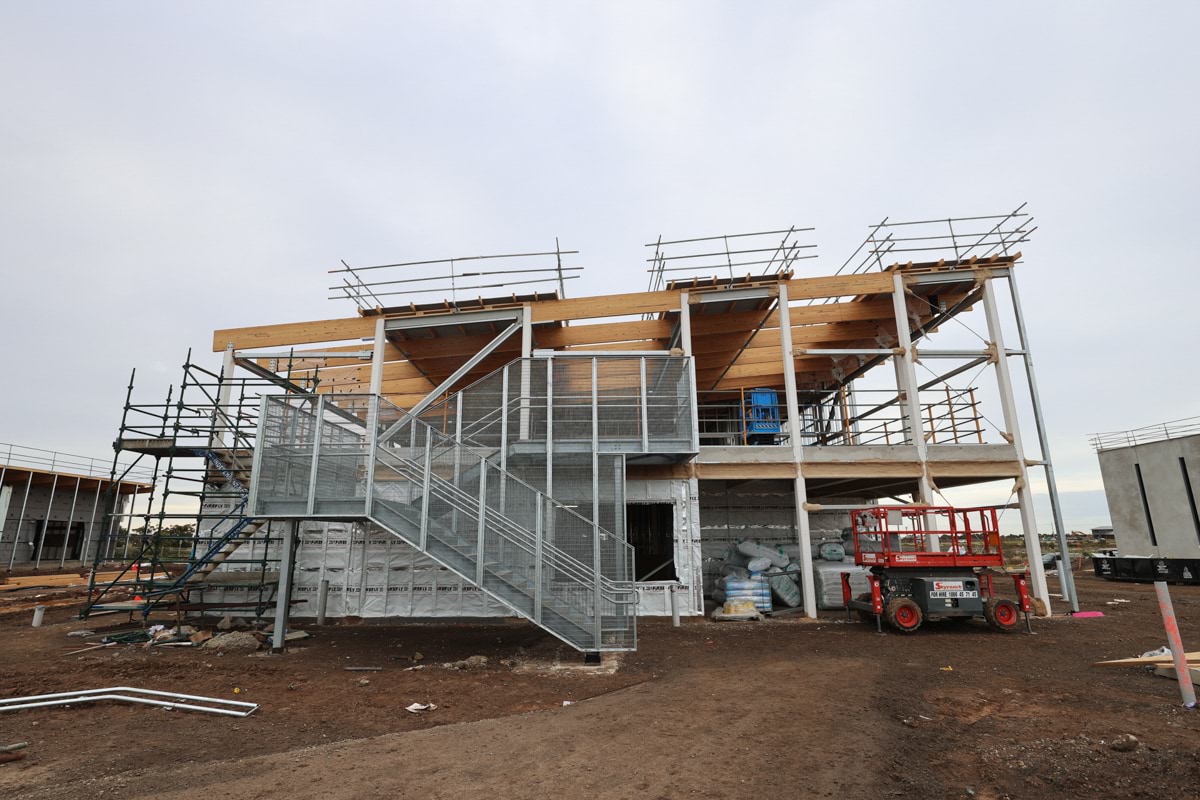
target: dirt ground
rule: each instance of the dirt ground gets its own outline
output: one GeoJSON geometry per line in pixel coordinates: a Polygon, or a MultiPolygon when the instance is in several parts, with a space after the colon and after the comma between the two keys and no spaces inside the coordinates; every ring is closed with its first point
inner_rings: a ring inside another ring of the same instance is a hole
{"type": "MultiPolygon", "coordinates": [[[[594,798],[758,797],[925,798],[1200,797],[1200,712],[1181,709],[1176,684],[1136,668],[1096,669],[1091,661],[1139,654],[1164,643],[1152,586],[1106,583],[1084,576],[1079,582],[1085,608],[1104,611],[1105,618],[1035,620],[1036,636],[993,633],[981,624],[931,626],[914,636],[884,635],[832,612],[817,623],[786,619],[747,623],[640,621],[640,647],[611,674],[588,674],[553,668],[579,664],[579,654],[523,623],[344,625],[316,629],[284,655],[218,653],[208,649],[119,646],[67,657],[64,652],[98,641],[66,636],[71,630],[128,627],[115,615],[78,622],[73,605],[53,607],[43,628],[29,628],[28,599],[5,597],[0,606],[0,697],[123,685],[249,700],[262,708],[244,720],[106,703],[0,714],[0,745],[29,741],[26,759],[0,765],[0,798],[356,798],[543,798],[575,793],[594,798]],[[489,657],[482,670],[454,670],[440,665],[476,654],[489,657]],[[1116,752],[1109,743],[1123,733],[1141,740],[1134,752],[1116,752]],[[418,716],[403,710],[410,702],[435,703],[438,709],[418,716]],[[378,672],[347,672],[346,666],[382,666],[378,672]]],[[[1173,587],[1185,643],[1200,650],[1200,587],[1173,587]]]]}

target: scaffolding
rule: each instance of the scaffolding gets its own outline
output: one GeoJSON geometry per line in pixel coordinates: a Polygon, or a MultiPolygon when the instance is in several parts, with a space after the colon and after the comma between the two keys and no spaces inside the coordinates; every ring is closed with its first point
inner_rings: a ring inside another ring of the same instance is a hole
{"type": "Polygon", "coordinates": [[[315,377],[302,386],[282,377],[234,376],[234,363],[228,359],[220,372],[213,372],[193,362],[190,349],[178,385],[169,387],[164,403],[134,403],[136,371],[131,372],[110,472],[111,486],[117,486],[136,470],[148,475],[151,489],[122,512],[111,489],[105,498],[106,520],[90,578],[88,596],[80,618],[97,611],[127,611],[144,619],[157,610],[171,610],[177,614],[235,611],[261,617],[274,599],[281,534],[247,515],[248,487],[258,421],[258,395],[265,390],[311,391],[317,387],[315,377]],[[205,595],[213,589],[242,589],[255,599],[237,604],[210,600],[205,595]],[[116,562],[118,575],[102,584],[96,578],[102,564],[116,562]],[[256,542],[251,557],[238,550],[250,538],[256,542]]]}

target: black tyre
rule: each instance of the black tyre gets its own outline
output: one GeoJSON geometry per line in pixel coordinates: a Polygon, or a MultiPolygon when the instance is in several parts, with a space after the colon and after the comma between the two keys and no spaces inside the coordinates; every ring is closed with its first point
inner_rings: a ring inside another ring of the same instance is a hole
{"type": "Polygon", "coordinates": [[[891,599],[886,605],[884,615],[889,625],[899,632],[907,634],[914,633],[921,625],[924,618],[921,609],[911,598],[905,597],[891,599]]]}
{"type": "Polygon", "coordinates": [[[1020,610],[1015,603],[1007,599],[992,599],[984,605],[984,616],[989,626],[996,630],[1010,632],[1016,629],[1020,620],[1020,610]]]}

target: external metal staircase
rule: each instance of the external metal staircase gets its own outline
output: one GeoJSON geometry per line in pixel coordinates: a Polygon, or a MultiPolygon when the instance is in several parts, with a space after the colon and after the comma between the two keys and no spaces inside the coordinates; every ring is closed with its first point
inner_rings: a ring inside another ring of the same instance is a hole
{"type": "Polygon", "coordinates": [[[635,649],[637,599],[632,547],[613,531],[623,531],[625,457],[676,455],[696,450],[689,360],[676,357],[608,356],[564,359],[520,359],[413,415],[374,395],[320,394],[287,383],[288,394],[260,394],[262,386],[243,380],[235,401],[227,380],[185,364],[185,377],[199,371],[217,382],[184,381],[177,403],[125,409],[151,417],[145,426],[123,424],[117,447],[167,465],[159,513],[126,514],[126,556],[137,518],[143,519],[139,543],[116,581],[93,588],[83,614],[99,609],[196,611],[232,610],[224,598],[205,603],[205,588],[228,585],[218,577],[246,581],[257,572],[258,601],[238,604],[264,614],[278,581],[268,569],[281,560],[269,523],[342,520],[374,526],[405,541],[510,609],[583,652],[635,649]],[[190,495],[202,503],[196,530],[188,536],[167,534],[164,522],[181,516],[164,512],[171,495],[190,495]],[[191,386],[203,391],[201,403],[183,404],[183,391],[191,386]],[[237,551],[253,540],[258,557],[244,558],[237,551]],[[111,599],[115,588],[128,588],[133,600],[111,599]],[[135,567],[150,558],[148,575],[135,567]]]}
{"type": "Polygon", "coordinates": [[[368,395],[285,396],[263,398],[249,513],[264,519],[336,519],[368,522],[399,537],[511,609],[581,651],[629,650],[636,646],[636,601],[632,548],[620,538],[488,461],[493,450],[449,437],[380,397],[368,395]]]}

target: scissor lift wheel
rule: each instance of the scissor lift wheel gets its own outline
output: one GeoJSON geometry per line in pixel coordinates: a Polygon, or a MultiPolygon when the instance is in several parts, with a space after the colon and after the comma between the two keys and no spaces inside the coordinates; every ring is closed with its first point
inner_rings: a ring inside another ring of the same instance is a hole
{"type": "Polygon", "coordinates": [[[909,597],[898,597],[888,601],[885,610],[885,620],[896,630],[905,634],[914,633],[922,624],[924,616],[919,606],[909,597]]]}
{"type": "Polygon", "coordinates": [[[1007,632],[1015,630],[1018,625],[1020,617],[1020,611],[1017,605],[1008,599],[993,599],[984,604],[984,616],[989,626],[997,630],[1007,632]]]}

